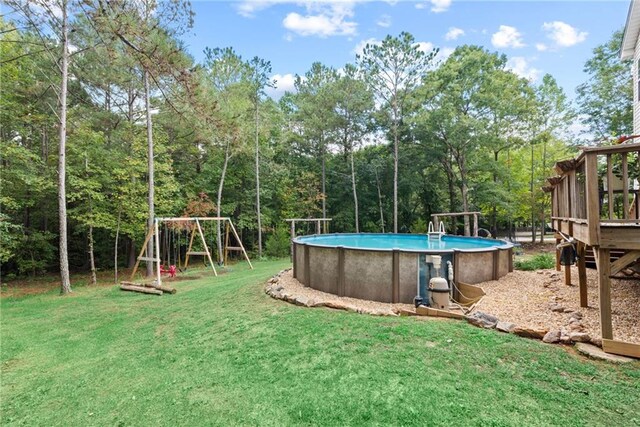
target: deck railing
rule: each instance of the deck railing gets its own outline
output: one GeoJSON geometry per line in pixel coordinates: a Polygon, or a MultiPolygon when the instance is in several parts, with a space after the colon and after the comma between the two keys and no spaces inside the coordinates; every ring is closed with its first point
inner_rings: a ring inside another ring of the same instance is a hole
{"type": "Polygon", "coordinates": [[[556,163],[557,176],[549,179],[551,186],[547,187],[552,193],[552,219],[587,225],[589,242],[598,242],[600,225],[635,225],[640,223],[640,143],[627,143],[613,146],[584,148],[578,158],[556,163]]]}

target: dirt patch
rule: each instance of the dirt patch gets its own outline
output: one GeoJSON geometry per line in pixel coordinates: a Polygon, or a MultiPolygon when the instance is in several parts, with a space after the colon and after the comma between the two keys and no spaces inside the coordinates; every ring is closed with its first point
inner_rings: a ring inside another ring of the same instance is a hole
{"type": "MultiPolygon", "coordinates": [[[[487,294],[473,310],[492,314],[504,321],[508,321],[527,328],[557,330],[566,329],[575,313],[580,313],[585,333],[597,340],[601,335],[600,329],[597,274],[595,270],[587,269],[588,307],[580,307],[577,267],[572,267],[572,286],[565,286],[564,281],[564,273],[553,270],[541,270],[533,272],[523,271],[512,272],[498,280],[478,284],[487,294]]],[[[640,343],[640,321],[638,315],[640,304],[640,281],[611,279],[611,289],[614,338],[629,342],[640,343]]]]}

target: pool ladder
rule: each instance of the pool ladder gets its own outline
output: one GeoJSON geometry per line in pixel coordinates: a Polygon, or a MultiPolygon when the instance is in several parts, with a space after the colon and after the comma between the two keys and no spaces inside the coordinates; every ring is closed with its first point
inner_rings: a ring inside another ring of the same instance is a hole
{"type": "Polygon", "coordinates": [[[428,240],[441,240],[442,236],[446,235],[445,234],[445,229],[443,221],[439,223],[439,230],[435,232],[435,227],[433,223],[434,222],[429,222],[428,233],[428,240]]]}

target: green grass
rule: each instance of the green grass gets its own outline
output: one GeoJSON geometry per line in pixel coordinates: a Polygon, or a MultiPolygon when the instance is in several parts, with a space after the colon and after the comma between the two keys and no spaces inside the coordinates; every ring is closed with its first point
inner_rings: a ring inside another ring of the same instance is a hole
{"type": "Polygon", "coordinates": [[[587,360],[559,347],[473,327],[463,322],[421,318],[375,317],[325,309],[308,309],[273,300],[263,293],[263,282],[288,264],[283,261],[256,262],[255,271],[238,264],[230,274],[177,283],[177,295],[157,297],[123,292],[113,288],[79,288],[70,298],[50,294],[4,299],[1,304],[1,423],[5,425],[81,426],[180,425],[493,425],[638,425],[640,421],[640,363],[620,366],[587,360]]]}
{"type": "Polygon", "coordinates": [[[539,253],[529,258],[521,260],[517,260],[514,265],[515,269],[522,270],[531,271],[543,269],[550,269],[555,267],[555,258],[553,254],[549,253],[539,253]]]}

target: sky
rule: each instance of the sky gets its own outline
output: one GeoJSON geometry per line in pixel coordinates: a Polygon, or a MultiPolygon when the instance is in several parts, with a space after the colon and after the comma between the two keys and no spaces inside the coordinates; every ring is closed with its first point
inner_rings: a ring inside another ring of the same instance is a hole
{"type": "Polygon", "coordinates": [[[315,61],[338,68],[355,61],[355,56],[366,43],[376,43],[388,35],[396,36],[403,31],[411,33],[424,50],[439,47],[442,60],[459,45],[473,44],[508,56],[508,68],[538,84],[546,72],[555,77],[570,98],[575,98],[575,88],[589,77],[582,70],[595,47],[608,41],[613,32],[624,27],[629,6],[629,0],[589,1],[498,1],[448,0],[378,1],[368,0],[298,1],[276,0],[224,1],[194,0],[192,5],[196,15],[193,29],[182,38],[197,61],[202,61],[204,47],[231,47],[246,60],[255,56],[270,61],[277,86],[269,92],[276,99],[286,90],[293,90],[294,75],[304,75],[315,61]]]}

